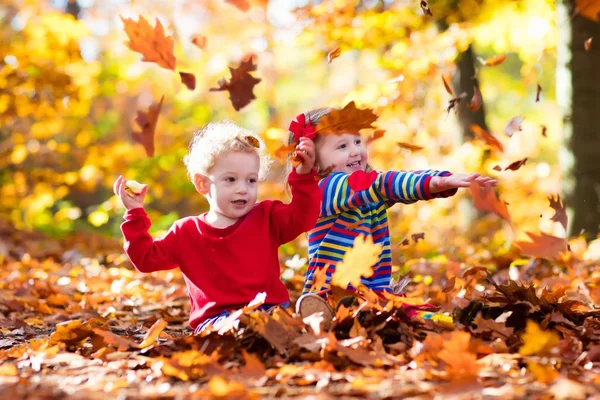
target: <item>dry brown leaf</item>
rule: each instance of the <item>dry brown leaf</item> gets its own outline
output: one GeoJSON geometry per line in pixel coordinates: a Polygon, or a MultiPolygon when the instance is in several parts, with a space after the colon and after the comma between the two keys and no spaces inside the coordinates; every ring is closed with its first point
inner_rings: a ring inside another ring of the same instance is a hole
{"type": "Polygon", "coordinates": [[[420,5],[421,8],[426,16],[433,16],[431,10],[426,1],[422,0],[421,0],[420,5]]]}
{"type": "Polygon", "coordinates": [[[482,104],[482,97],[480,92],[477,86],[474,86],[474,93],[468,107],[471,112],[475,112],[480,109],[480,108],[482,104]]]}
{"type": "Polygon", "coordinates": [[[167,326],[167,322],[163,319],[159,319],[153,324],[146,334],[142,342],[137,346],[140,348],[145,348],[150,346],[156,342],[160,334],[167,326]]]}
{"type": "Polygon", "coordinates": [[[468,93],[464,92],[459,95],[455,97],[450,100],[449,101],[448,108],[447,106],[446,111],[449,115],[449,113],[453,108],[457,114],[458,110],[458,106],[461,102],[462,100],[466,98],[467,94],[468,93]]]}
{"type": "Polygon", "coordinates": [[[180,71],[181,72],[179,72],[182,83],[190,90],[194,90],[196,86],[196,79],[194,74],[180,71]]]}
{"type": "Polygon", "coordinates": [[[530,237],[531,242],[518,241],[514,243],[520,248],[522,254],[527,256],[555,260],[560,258],[561,253],[567,251],[568,247],[567,248],[568,243],[565,239],[543,233],[537,234],[526,232],[526,234],[530,237]]]}
{"type": "Polygon", "coordinates": [[[454,94],[453,90],[451,86],[451,77],[450,73],[446,72],[441,74],[444,86],[447,92],[452,96],[454,96],[454,94]]]}
{"type": "Polygon", "coordinates": [[[327,57],[328,63],[331,63],[334,59],[338,58],[341,54],[341,49],[342,48],[338,47],[328,53],[327,57]]]}
{"type": "Polygon", "coordinates": [[[442,288],[442,292],[447,293],[451,292],[454,289],[455,285],[456,277],[449,278],[442,288]]]}
{"type": "Polygon", "coordinates": [[[481,60],[482,64],[486,66],[496,66],[502,64],[505,60],[507,56],[505,55],[507,54],[502,54],[487,59],[485,60],[481,60]]]}
{"type": "Polygon", "coordinates": [[[386,131],[387,130],[378,129],[374,131],[373,136],[369,137],[366,142],[366,145],[368,145],[373,142],[383,137],[386,131]]]}
{"type": "Polygon", "coordinates": [[[529,158],[525,158],[520,160],[519,160],[512,163],[505,168],[504,167],[504,171],[509,170],[515,171],[519,169],[524,165],[525,165],[528,159],[529,158]]]}
{"type": "Polygon", "coordinates": [[[275,157],[279,160],[281,164],[284,164],[288,158],[290,154],[294,153],[296,149],[296,145],[297,144],[294,143],[286,145],[281,145],[280,147],[276,149],[274,153],[275,157]]]}
{"type": "Polygon", "coordinates": [[[322,117],[316,128],[316,132],[323,135],[332,134],[359,133],[360,130],[365,129],[374,128],[372,124],[377,120],[377,116],[372,109],[358,109],[353,100],[342,109],[333,109],[329,114],[322,117]]]}
{"type": "Polygon", "coordinates": [[[354,241],[354,246],[345,253],[342,261],[338,263],[332,276],[331,283],[345,289],[349,283],[355,287],[359,285],[361,277],[370,277],[373,273],[372,266],[376,264],[379,258],[382,248],[381,244],[374,244],[371,236],[365,236],[361,234],[354,241]]]}
{"type": "Polygon", "coordinates": [[[229,81],[223,78],[218,83],[219,87],[210,89],[210,91],[228,91],[230,99],[235,110],[237,111],[249,104],[252,100],[256,98],[253,92],[253,87],[262,80],[251,75],[250,72],[256,71],[257,66],[253,64],[254,56],[250,56],[241,62],[238,68],[229,67],[231,78],[229,81]]]}
{"type": "Polygon", "coordinates": [[[474,206],[481,211],[485,211],[492,212],[509,222],[512,222],[506,206],[506,203],[501,201],[497,198],[493,188],[489,187],[484,187],[474,182],[470,185],[470,191],[474,200],[474,206]]]}
{"type": "Polygon", "coordinates": [[[246,0],[224,0],[228,3],[233,5],[237,8],[243,12],[244,12],[248,11],[251,7],[250,1],[246,0]]]}
{"type": "Polygon", "coordinates": [[[501,152],[505,151],[504,150],[502,143],[496,138],[487,131],[482,128],[476,124],[471,124],[469,127],[470,131],[478,138],[482,139],[485,143],[491,147],[496,149],[501,152]]]}
{"type": "Polygon", "coordinates": [[[552,221],[559,222],[567,230],[568,218],[567,213],[563,203],[560,198],[561,197],[557,193],[556,198],[553,196],[547,197],[550,203],[550,207],[556,212],[551,218],[552,221]]]}
{"type": "Polygon", "coordinates": [[[416,233],[411,235],[411,239],[415,242],[413,243],[418,243],[419,240],[424,240],[425,234],[424,232],[419,232],[421,233],[416,233]]]}
{"type": "Polygon", "coordinates": [[[154,139],[157,122],[164,98],[164,96],[162,96],[158,104],[154,104],[150,106],[148,112],[137,111],[136,123],[141,127],[141,132],[133,132],[132,135],[133,140],[143,145],[144,148],[148,157],[153,157],[155,152],[154,139]]]}
{"type": "Polygon", "coordinates": [[[512,137],[513,134],[519,131],[522,131],[521,125],[524,120],[524,117],[520,116],[516,116],[516,117],[511,118],[507,123],[504,130],[507,136],[512,137]]]}
{"type": "Polygon", "coordinates": [[[539,102],[540,98],[540,96],[542,89],[540,85],[539,84],[538,82],[536,94],[536,100],[534,101],[539,102]]]}
{"type": "Polygon", "coordinates": [[[498,165],[497,165],[493,167],[493,170],[498,171],[502,171],[502,168],[498,165]]]}
{"type": "Polygon", "coordinates": [[[174,39],[169,36],[165,36],[164,28],[157,17],[154,29],[141,14],[137,22],[132,19],[120,17],[124,25],[125,32],[130,40],[126,43],[128,48],[143,55],[142,61],[155,63],[161,67],[175,71],[176,66],[176,59],[174,55],[174,39]]]}
{"type": "Polygon", "coordinates": [[[585,39],[584,46],[585,50],[589,52],[591,49],[593,37],[591,37],[586,40],[585,39]]]}
{"type": "Polygon", "coordinates": [[[207,37],[203,35],[199,34],[192,35],[191,42],[199,48],[204,50],[207,44],[207,37]]]}
{"type": "Polygon", "coordinates": [[[256,355],[249,353],[244,349],[242,349],[242,353],[244,360],[245,364],[241,368],[241,372],[245,377],[254,378],[260,378],[264,376],[266,371],[264,366],[260,359],[256,355]]]}
{"type": "Polygon", "coordinates": [[[419,151],[424,149],[424,147],[411,144],[402,142],[397,142],[397,145],[401,148],[403,148],[412,151],[419,151]]]}
{"type": "Polygon", "coordinates": [[[126,338],[120,336],[112,332],[96,328],[93,331],[95,334],[102,338],[102,339],[106,345],[112,345],[116,347],[118,351],[125,351],[131,348],[135,348],[136,344],[132,341],[126,338]]]}
{"type": "Polygon", "coordinates": [[[542,130],[541,133],[543,137],[547,137],[547,127],[545,125],[541,125],[542,130]]]}

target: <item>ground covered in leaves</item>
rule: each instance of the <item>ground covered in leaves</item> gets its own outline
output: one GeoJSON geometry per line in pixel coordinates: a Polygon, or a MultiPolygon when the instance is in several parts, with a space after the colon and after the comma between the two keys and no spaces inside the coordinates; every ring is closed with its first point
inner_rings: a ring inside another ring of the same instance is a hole
{"type": "MultiPolygon", "coordinates": [[[[444,258],[413,260],[411,268],[417,273],[427,272],[430,280],[400,279],[395,288],[405,290],[410,296],[377,300],[373,293],[363,290],[359,303],[349,308],[339,307],[333,327],[328,331],[320,330],[318,318],[303,321],[290,310],[278,309],[270,316],[246,306],[220,328],[194,337],[187,323],[189,303],[183,280],[177,271],[143,275],[131,269],[118,244],[92,235],[74,240],[54,241],[37,234],[16,231],[6,224],[1,224],[0,233],[0,388],[4,398],[175,398],[342,397],[399,398],[546,398],[571,399],[588,398],[600,388],[600,313],[593,307],[599,301],[600,262],[586,260],[589,248],[579,240],[572,243],[570,253],[559,262],[488,255],[469,262],[444,258]],[[411,320],[405,314],[404,305],[427,299],[455,317],[455,325],[411,320]]],[[[299,274],[287,281],[294,299],[301,281],[299,274]]],[[[332,301],[347,293],[337,288],[332,301]]]]}

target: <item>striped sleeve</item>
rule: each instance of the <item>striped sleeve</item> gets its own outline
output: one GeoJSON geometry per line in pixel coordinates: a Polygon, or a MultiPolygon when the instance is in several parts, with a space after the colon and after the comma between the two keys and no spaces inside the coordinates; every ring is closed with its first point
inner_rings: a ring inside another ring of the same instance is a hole
{"type": "Polygon", "coordinates": [[[396,171],[378,172],[374,176],[370,185],[364,189],[356,191],[351,188],[349,182],[351,176],[355,174],[366,174],[360,170],[350,175],[342,172],[333,173],[322,179],[319,184],[323,197],[321,205],[321,217],[335,215],[348,210],[369,204],[384,203],[388,206],[398,203],[410,204],[420,200],[427,200],[439,197],[449,197],[456,193],[456,189],[434,194],[430,193],[430,181],[433,176],[446,176],[452,174],[448,171],[427,170],[423,171],[396,171]]]}

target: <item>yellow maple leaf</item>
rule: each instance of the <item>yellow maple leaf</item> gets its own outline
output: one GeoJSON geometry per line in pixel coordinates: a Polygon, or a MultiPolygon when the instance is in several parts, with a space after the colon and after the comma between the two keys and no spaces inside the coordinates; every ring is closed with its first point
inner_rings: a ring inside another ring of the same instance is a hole
{"type": "Polygon", "coordinates": [[[174,55],[174,39],[170,36],[166,36],[162,25],[157,17],[154,29],[145,18],[140,15],[137,22],[132,19],[120,17],[124,24],[124,29],[130,41],[125,44],[133,51],[140,53],[144,56],[142,61],[155,63],[161,67],[175,71],[176,63],[176,59],[174,55]]]}
{"type": "Polygon", "coordinates": [[[353,100],[343,108],[331,110],[329,114],[322,117],[319,122],[316,128],[316,132],[323,135],[330,134],[335,134],[340,135],[346,133],[358,134],[360,130],[365,129],[374,128],[373,123],[377,120],[378,116],[374,113],[372,109],[358,109],[353,100]]]}
{"type": "Polygon", "coordinates": [[[381,244],[374,244],[371,236],[359,235],[355,240],[352,248],[345,253],[342,261],[337,264],[335,272],[333,273],[331,283],[342,288],[347,288],[348,282],[355,287],[359,285],[361,276],[368,277],[372,276],[373,272],[372,267],[379,259],[382,248],[381,244]]]}
{"type": "Polygon", "coordinates": [[[547,354],[559,343],[560,339],[559,335],[555,332],[550,330],[541,330],[538,324],[528,319],[525,332],[524,332],[521,337],[524,343],[518,352],[522,355],[543,355],[547,354]]]}

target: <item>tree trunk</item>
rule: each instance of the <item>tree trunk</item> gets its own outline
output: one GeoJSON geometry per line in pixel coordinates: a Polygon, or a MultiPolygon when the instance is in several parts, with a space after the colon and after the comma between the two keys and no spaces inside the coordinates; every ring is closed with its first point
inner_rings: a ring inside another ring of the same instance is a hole
{"type": "Polygon", "coordinates": [[[557,100],[561,108],[563,119],[563,146],[560,156],[561,167],[565,177],[564,182],[565,202],[570,208],[570,235],[577,235],[583,232],[590,239],[594,239],[598,236],[600,221],[600,133],[597,126],[597,119],[600,114],[600,50],[600,25],[579,15],[574,15],[575,7],[575,0],[562,0],[557,3],[557,25],[559,25],[559,38],[557,68],[557,100]],[[599,41],[591,44],[591,49],[586,52],[584,42],[591,37],[599,41]]]}
{"type": "Polygon", "coordinates": [[[482,129],[488,130],[485,118],[485,113],[483,100],[480,108],[475,113],[469,110],[468,105],[474,93],[474,87],[480,88],[476,74],[475,65],[476,60],[471,45],[460,56],[457,61],[458,75],[458,81],[454,86],[456,96],[466,92],[467,96],[461,103],[458,108],[458,116],[463,132],[463,138],[471,138],[473,135],[469,128],[471,124],[478,124],[482,129]]]}

